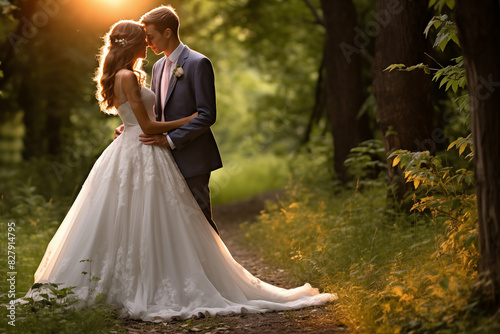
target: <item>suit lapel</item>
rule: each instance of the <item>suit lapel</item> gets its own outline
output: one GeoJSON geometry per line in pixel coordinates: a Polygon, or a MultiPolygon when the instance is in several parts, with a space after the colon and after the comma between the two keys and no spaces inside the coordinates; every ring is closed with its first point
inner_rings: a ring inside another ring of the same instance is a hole
{"type": "MultiPolygon", "coordinates": [[[[165,101],[165,106],[166,108],[166,106],[171,95],[175,87],[178,80],[179,79],[175,77],[172,72],[169,80],[169,85],[166,98],[165,101]]],[[[185,63],[189,56],[189,48],[185,45],[178,59],[177,63],[182,67],[185,63]]],[[[165,113],[165,107],[163,112],[165,113]]],[[[171,73],[173,69],[172,67],[171,71],[171,73]]]]}

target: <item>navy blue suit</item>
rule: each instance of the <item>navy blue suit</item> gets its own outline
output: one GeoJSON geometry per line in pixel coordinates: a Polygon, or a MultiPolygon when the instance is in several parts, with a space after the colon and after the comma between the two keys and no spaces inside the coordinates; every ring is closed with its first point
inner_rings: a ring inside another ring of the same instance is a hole
{"type": "Polygon", "coordinates": [[[174,158],[189,187],[208,220],[217,232],[217,228],[211,217],[210,196],[208,188],[208,182],[211,171],[222,167],[221,157],[214,137],[210,127],[216,122],[216,103],[213,67],[209,59],[203,55],[184,46],[177,62],[183,69],[184,74],[178,78],[171,74],[164,108],[161,107],[161,96],[160,91],[164,89],[161,85],[165,62],[165,56],[154,64],[152,73],[151,88],[156,94],[155,110],[158,122],[161,120],[161,112],[163,112],[165,121],[174,120],[192,115],[193,113],[198,112],[198,116],[183,126],[169,132],[168,134],[175,146],[172,152],[174,158]]]}

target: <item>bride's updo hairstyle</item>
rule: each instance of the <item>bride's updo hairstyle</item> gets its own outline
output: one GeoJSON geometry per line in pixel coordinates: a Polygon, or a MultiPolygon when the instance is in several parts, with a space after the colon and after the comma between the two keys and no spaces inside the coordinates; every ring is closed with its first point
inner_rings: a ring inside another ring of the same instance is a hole
{"type": "Polygon", "coordinates": [[[137,73],[140,86],[145,85],[146,75],[142,68],[142,59],[137,57],[138,51],[145,50],[146,44],[146,34],[143,26],[134,21],[128,20],[123,20],[114,24],[109,31],[104,37],[104,45],[102,46],[98,55],[99,65],[95,75],[94,80],[97,84],[96,96],[102,112],[109,114],[116,114],[116,108],[114,104],[114,86],[116,73],[122,69],[128,69],[137,73]]]}

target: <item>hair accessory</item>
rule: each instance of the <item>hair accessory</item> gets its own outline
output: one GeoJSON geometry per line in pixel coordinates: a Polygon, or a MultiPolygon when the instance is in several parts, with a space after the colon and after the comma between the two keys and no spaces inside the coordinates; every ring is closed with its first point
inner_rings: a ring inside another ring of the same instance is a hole
{"type": "Polygon", "coordinates": [[[128,42],[124,38],[120,39],[115,38],[114,41],[114,43],[119,44],[123,47],[125,47],[126,46],[128,42]]]}

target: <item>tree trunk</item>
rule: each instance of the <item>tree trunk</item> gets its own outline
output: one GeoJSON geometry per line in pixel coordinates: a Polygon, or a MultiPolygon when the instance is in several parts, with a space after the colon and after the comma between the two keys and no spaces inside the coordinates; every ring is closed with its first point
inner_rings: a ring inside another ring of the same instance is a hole
{"type": "MultiPolygon", "coordinates": [[[[47,154],[55,156],[62,153],[64,136],[63,135],[65,127],[69,125],[64,121],[69,120],[69,117],[65,117],[65,115],[59,115],[58,113],[54,113],[54,111],[59,109],[48,109],[48,111],[45,128],[49,131],[46,135],[47,139],[47,154]]],[[[58,104],[52,104],[56,106],[58,104]]],[[[66,114],[69,115],[69,113],[66,114]]]]}
{"type": "Polygon", "coordinates": [[[18,105],[24,113],[23,122],[25,130],[25,134],[23,140],[24,141],[23,158],[27,160],[32,157],[40,157],[47,153],[46,147],[46,131],[44,131],[46,122],[46,116],[42,107],[40,104],[40,100],[35,99],[28,82],[24,81],[19,85],[19,91],[23,93],[18,95],[17,100],[18,105]]]}
{"type": "Polygon", "coordinates": [[[460,43],[463,50],[471,109],[471,124],[474,146],[474,160],[475,188],[477,199],[479,226],[480,255],[479,264],[479,291],[491,304],[493,310],[499,312],[500,308],[500,157],[500,24],[500,8],[498,0],[484,0],[476,2],[465,0],[456,0],[456,14],[460,43]]]}
{"type": "MultiPolygon", "coordinates": [[[[423,150],[433,150],[431,136],[433,117],[433,107],[430,95],[430,76],[420,71],[414,71],[410,72],[398,71],[389,72],[384,70],[391,64],[400,63],[410,66],[423,62],[427,44],[423,32],[429,19],[429,11],[425,2],[404,0],[399,1],[391,0],[377,0],[376,5],[378,20],[372,26],[379,29],[366,27],[366,31],[379,31],[376,37],[375,52],[373,90],[377,105],[377,121],[382,132],[385,149],[388,155],[398,149],[405,149],[410,151],[423,150]]],[[[392,161],[388,161],[388,183],[395,186],[395,198],[400,204],[410,185],[406,184],[399,169],[392,167],[392,161]]]]}
{"type": "Polygon", "coordinates": [[[325,62],[327,75],[326,79],[327,107],[334,144],[334,168],[341,181],[345,182],[348,178],[344,163],[351,149],[356,146],[362,141],[371,138],[367,115],[358,120],[357,115],[364,100],[361,71],[362,71],[361,57],[359,51],[346,56],[340,46],[347,44],[352,45],[356,34],[355,28],[357,24],[357,14],[352,0],[321,0],[327,37],[325,62]]]}

